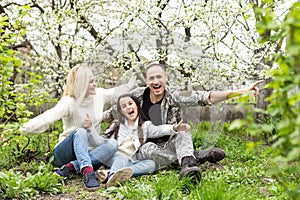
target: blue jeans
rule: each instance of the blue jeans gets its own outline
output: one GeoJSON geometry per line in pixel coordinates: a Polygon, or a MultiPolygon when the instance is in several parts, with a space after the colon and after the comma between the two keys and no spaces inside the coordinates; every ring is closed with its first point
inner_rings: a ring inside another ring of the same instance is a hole
{"type": "Polygon", "coordinates": [[[60,167],[61,166],[70,162],[73,164],[75,169],[77,173],[82,172],[82,169],[87,166],[91,166],[95,169],[108,160],[114,155],[118,148],[117,140],[113,139],[109,139],[102,144],[90,151],[88,151],[88,138],[87,131],[83,128],[79,128],[74,131],[66,138],[59,144],[57,146],[54,150],[54,164],[60,167]]]}
{"type": "Polygon", "coordinates": [[[114,173],[120,169],[126,167],[131,167],[133,170],[133,176],[138,176],[148,174],[154,171],[155,171],[155,163],[154,161],[149,159],[147,160],[145,160],[133,161],[124,155],[120,154],[115,154],[113,158],[103,163],[104,164],[109,167],[110,167],[110,171],[109,175],[113,174],[114,173]]]}

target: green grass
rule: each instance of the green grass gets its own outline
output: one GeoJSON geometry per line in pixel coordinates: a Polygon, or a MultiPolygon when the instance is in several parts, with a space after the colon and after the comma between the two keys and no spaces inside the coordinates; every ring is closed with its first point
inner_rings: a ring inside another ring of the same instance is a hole
{"type": "MultiPolygon", "coordinates": [[[[89,192],[84,189],[82,181],[82,176],[76,176],[71,179],[66,181],[60,194],[56,191],[49,195],[56,183],[52,184],[40,174],[35,179],[31,178],[33,184],[37,182],[43,190],[36,199],[59,199],[63,198],[76,199],[142,199],[146,200],[150,199],[165,200],[173,199],[202,200],[220,200],[265,199],[299,199],[299,182],[299,162],[290,163],[287,165],[273,161],[272,156],[274,151],[269,145],[265,145],[261,141],[259,145],[255,145],[241,132],[232,133],[221,131],[214,130],[209,124],[202,124],[192,128],[193,142],[196,149],[203,149],[215,146],[224,149],[226,153],[226,158],[217,164],[206,163],[200,167],[202,171],[202,180],[196,183],[187,178],[180,181],[179,176],[180,166],[173,166],[167,170],[161,170],[151,175],[132,178],[121,186],[105,189],[101,189],[95,192],[89,192]],[[47,184],[41,185],[41,181],[47,184]]],[[[43,168],[39,167],[37,161],[33,161],[27,165],[21,164],[14,169],[21,169],[24,174],[26,170],[33,172],[37,167],[39,172],[43,172],[43,168]]],[[[51,164],[44,165],[45,175],[49,176],[48,172],[55,169],[51,164]]],[[[15,178],[11,180],[15,182],[22,175],[17,173],[15,178]]],[[[56,178],[51,176],[51,179],[56,178]]]]}
{"type": "MultiPolygon", "coordinates": [[[[243,134],[239,138],[237,134],[216,133],[211,133],[211,127],[205,127],[194,127],[192,132],[193,136],[193,141],[196,149],[201,149],[215,146],[225,149],[227,157],[217,165],[208,163],[201,166],[202,172],[202,179],[200,183],[195,183],[187,178],[179,182],[178,176],[180,168],[174,168],[170,170],[164,170],[152,175],[132,178],[123,185],[119,187],[115,187],[101,190],[101,194],[111,199],[183,199],[216,200],[267,199],[292,199],[287,194],[287,189],[292,190],[299,186],[300,179],[283,170],[281,176],[275,175],[271,173],[272,169],[277,169],[278,165],[272,159],[272,150],[270,146],[261,144],[253,147],[249,151],[249,141],[242,140],[243,134]]],[[[293,164],[299,167],[299,162],[293,164]]]]}

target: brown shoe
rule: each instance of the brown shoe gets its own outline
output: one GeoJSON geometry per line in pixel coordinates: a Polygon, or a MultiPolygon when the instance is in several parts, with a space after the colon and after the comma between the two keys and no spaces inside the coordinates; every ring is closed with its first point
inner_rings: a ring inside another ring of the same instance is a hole
{"type": "Polygon", "coordinates": [[[198,165],[203,164],[207,161],[211,163],[215,163],[219,161],[224,159],[226,155],[224,151],[225,150],[223,150],[219,148],[211,148],[213,149],[205,150],[198,150],[194,152],[194,157],[195,155],[196,159],[198,165]]]}
{"type": "Polygon", "coordinates": [[[181,164],[182,168],[179,174],[180,176],[180,180],[186,177],[192,177],[193,179],[191,180],[196,181],[198,181],[198,183],[201,179],[201,171],[199,167],[197,166],[196,159],[192,156],[187,156],[182,159],[182,163],[181,164]]]}

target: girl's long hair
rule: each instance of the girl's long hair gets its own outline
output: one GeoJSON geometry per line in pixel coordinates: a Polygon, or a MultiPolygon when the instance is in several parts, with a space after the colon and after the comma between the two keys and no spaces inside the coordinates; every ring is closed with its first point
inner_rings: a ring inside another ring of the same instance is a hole
{"type": "Polygon", "coordinates": [[[138,124],[138,135],[141,146],[144,144],[144,140],[142,128],[142,124],[147,120],[141,108],[139,100],[137,98],[130,94],[123,94],[118,98],[117,105],[117,109],[120,117],[119,118],[114,124],[114,125],[110,131],[104,134],[108,137],[112,137],[110,136],[114,135],[114,137],[117,141],[119,128],[121,123],[124,124],[125,124],[125,116],[121,113],[120,100],[122,98],[127,97],[131,98],[134,101],[137,106],[138,110],[138,115],[139,119],[138,124]]]}

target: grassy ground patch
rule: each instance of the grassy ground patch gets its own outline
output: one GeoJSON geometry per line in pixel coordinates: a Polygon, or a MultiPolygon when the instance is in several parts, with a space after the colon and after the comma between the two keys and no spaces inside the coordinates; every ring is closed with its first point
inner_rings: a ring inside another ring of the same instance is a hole
{"type": "MultiPolygon", "coordinates": [[[[150,175],[132,178],[121,186],[105,189],[101,189],[95,192],[89,192],[84,189],[81,176],[75,176],[64,183],[60,192],[53,194],[46,192],[32,195],[31,199],[117,199],[180,199],[219,200],[262,199],[292,199],[288,195],[288,191],[299,187],[299,174],[295,173],[289,173],[290,167],[299,168],[299,163],[292,163],[288,166],[281,166],[281,173],[271,173],[281,164],[271,159],[273,151],[270,146],[262,144],[258,146],[253,147],[249,151],[249,140],[245,141],[243,136],[240,137],[236,134],[229,134],[211,131],[202,127],[193,127],[192,132],[195,149],[204,149],[212,146],[216,146],[224,149],[226,153],[226,158],[217,164],[206,163],[201,166],[202,172],[202,178],[201,182],[194,182],[188,178],[181,181],[178,180],[180,167],[175,165],[168,169],[162,170],[150,175]]],[[[46,164],[44,170],[54,170],[53,166],[46,164]]],[[[49,187],[54,187],[55,185],[48,183],[49,187]]],[[[39,171],[43,172],[43,168],[40,167],[39,171]]],[[[36,161],[32,164],[37,166],[36,161]]],[[[26,167],[30,168],[31,163],[26,167]]],[[[41,178],[45,177],[36,177],[36,179],[41,178]]],[[[48,191],[46,187],[44,191],[48,191]]]]}

